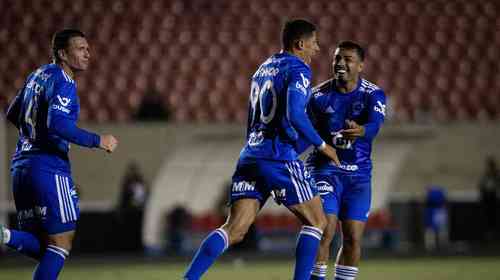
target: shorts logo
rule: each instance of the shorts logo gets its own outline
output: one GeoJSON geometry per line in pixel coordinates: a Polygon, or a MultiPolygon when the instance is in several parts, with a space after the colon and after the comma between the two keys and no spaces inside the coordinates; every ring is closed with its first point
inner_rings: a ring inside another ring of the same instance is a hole
{"type": "Polygon", "coordinates": [[[22,210],[18,212],[18,218],[20,221],[30,219],[36,218],[40,218],[44,219],[47,214],[47,207],[35,206],[36,207],[32,209],[22,210]]]}
{"type": "Polygon", "coordinates": [[[282,201],[286,199],[286,189],[276,189],[278,190],[273,190],[272,193],[271,193],[275,200],[279,200],[282,201]]]}
{"type": "Polygon", "coordinates": [[[262,131],[258,132],[253,132],[249,135],[248,144],[251,146],[256,146],[260,144],[264,141],[264,136],[262,132],[262,131]]]}
{"type": "Polygon", "coordinates": [[[234,182],[232,186],[232,191],[235,192],[255,191],[255,182],[239,181],[241,182],[234,182]]]}
{"type": "Polygon", "coordinates": [[[320,194],[320,195],[324,195],[330,192],[333,192],[334,190],[333,186],[329,183],[326,181],[318,181],[316,184],[317,189],[320,194]]]}

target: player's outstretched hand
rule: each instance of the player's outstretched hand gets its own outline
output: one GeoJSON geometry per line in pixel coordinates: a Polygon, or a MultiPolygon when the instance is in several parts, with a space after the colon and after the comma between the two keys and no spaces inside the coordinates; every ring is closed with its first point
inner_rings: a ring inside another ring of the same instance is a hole
{"type": "Polygon", "coordinates": [[[106,134],[108,135],[101,135],[100,148],[105,150],[109,153],[112,153],[116,148],[118,144],[118,142],[116,138],[112,135],[106,134]]]}
{"type": "Polygon", "coordinates": [[[335,148],[327,144],[326,144],[319,149],[323,154],[327,156],[332,160],[334,164],[338,166],[340,165],[340,161],[337,156],[335,148]]]}
{"type": "Polygon", "coordinates": [[[347,139],[352,140],[354,140],[359,137],[363,137],[365,134],[365,130],[364,126],[358,124],[354,121],[350,120],[346,120],[346,123],[348,127],[347,129],[341,130],[342,135],[347,139]]]}

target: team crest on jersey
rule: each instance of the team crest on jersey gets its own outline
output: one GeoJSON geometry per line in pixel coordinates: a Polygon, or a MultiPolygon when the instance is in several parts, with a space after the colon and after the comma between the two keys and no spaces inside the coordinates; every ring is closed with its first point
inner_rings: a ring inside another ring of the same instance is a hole
{"type": "Polygon", "coordinates": [[[59,102],[62,106],[66,107],[70,104],[71,100],[70,99],[66,97],[62,97],[59,95],[57,95],[57,99],[58,97],[59,102]]]}
{"type": "Polygon", "coordinates": [[[352,111],[353,115],[359,115],[364,108],[364,104],[361,101],[357,101],[353,103],[352,107],[352,111]]]}

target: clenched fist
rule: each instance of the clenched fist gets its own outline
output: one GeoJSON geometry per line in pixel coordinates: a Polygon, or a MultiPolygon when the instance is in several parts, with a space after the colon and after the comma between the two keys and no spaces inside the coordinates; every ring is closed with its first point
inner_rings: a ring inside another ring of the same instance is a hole
{"type": "Polygon", "coordinates": [[[112,135],[109,134],[105,135],[101,135],[100,140],[101,138],[99,147],[102,149],[106,150],[108,153],[112,153],[116,148],[118,144],[118,142],[116,138],[112,135]]]}

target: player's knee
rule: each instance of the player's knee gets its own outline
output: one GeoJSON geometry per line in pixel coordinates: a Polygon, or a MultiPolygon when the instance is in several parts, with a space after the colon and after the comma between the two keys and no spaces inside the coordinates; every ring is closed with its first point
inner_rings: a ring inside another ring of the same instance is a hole
{"type": "Polygon", "coordinates": [[[249,226],[248,226],[241,224],[236,224],[226,223],[222,228],[227,232],[229,240],[230,245],[232,245],[241,242],[246,234],[248,230],[249,226]]]}
{"type": "Polygon", "coordinates": [[[68,252],[68,253],[71,251],[74,234],[72,233],[63,233],[65,234],[52,235],[48,237],[48,242],[47,242],[49,246],[54,246],[58,248],[60,248],[68,252]]]}
{"type": "Polygon", "coordinates": [[[360,248],[361,246],[361,241],[362,243],[361,237],[359,237],[352,235],[345,235],[343,239],[343,245],[345,249],[353,249],[360,248]]]}
{"type": "Polygon", "coordinates": [[[329,225],[327,225],[323,233],[322,242],[322,243],[326,244],[330,244],[332,241],[334,237],[335,233],[335,227],[333,227],[329,225]]]}
{"type": "Polygon", "coordinates": [[[239,228],[231,230],[229,233],[228,232],[230,243],[231,244],[235,244],[241,242],[244,238],[247,232],[247,229],[239,228]]]}
{"type": "Polygon", "coordinates": [[[312,224],[312,226],[313,226],[319,229],[324,232],[326,230],[328,223],[328,221],[326,217],[322,212],[321,214],[316,216],[312,224]]]}

